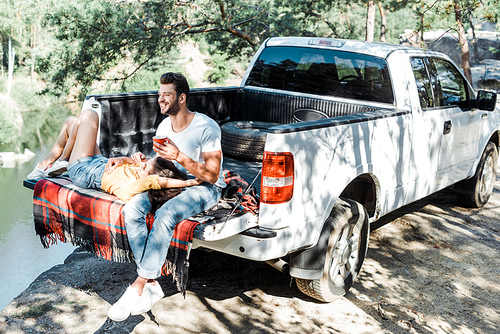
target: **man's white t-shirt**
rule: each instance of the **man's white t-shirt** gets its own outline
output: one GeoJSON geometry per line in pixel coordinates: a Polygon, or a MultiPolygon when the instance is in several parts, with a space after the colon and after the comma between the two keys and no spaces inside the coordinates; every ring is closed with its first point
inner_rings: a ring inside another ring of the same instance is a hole
{"type": "MultiPolygon", "coordinates": [[[[179,149],[183,153],[195,161],[204,163],[202,153],[206,152],[221,151],[221,131],[219,125],[213,120],[204,114],[196,112],[193,119],[187,128],[178,133],[173,131],[170,117],[168,117],[161,122],[157,128],[156,135],[167,136],[179,149]]],[[[222,188],[226,185],[223,179],[222,172],[222,155],[220,169],[219,178],[215,184],[222,188]]]]}

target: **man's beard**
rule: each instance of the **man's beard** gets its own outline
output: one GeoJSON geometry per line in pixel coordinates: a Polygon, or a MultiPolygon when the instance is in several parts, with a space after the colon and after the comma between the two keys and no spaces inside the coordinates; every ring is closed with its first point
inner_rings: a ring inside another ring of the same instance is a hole
{"type": "Polygon", "coordinates": [[[176,116],[180,110],[180,107],[178,101],[177,99],[174,103],[167,109],[166,114],[170,116],[176,116]]]}

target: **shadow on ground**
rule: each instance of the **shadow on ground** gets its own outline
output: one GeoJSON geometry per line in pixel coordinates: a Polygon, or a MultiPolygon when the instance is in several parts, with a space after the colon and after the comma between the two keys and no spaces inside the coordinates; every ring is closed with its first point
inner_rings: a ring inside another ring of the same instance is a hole
{"type": "Polygon", "coordinates": [[[466,209],[456,206],[455,193],[445,190],[393,212],[372,225],[368,255],[358,280],[346,296],[330,304],[318,302],[300,293],[290,277],[265,264],[245,260],[219,253],[194,250],[191,256],[190,276],[185,299],[178,293],[170,277],[164,277],[159,281],[167,296],[146,314],[132,317],[121,323],[110,321],[106,316],[108,308],[120,297],[127,285],[135,279],[135,265],[114,263],[97,258],[79,249],[69,257],[64,265],[57,266],[44,273],[25,291],[0,313],[0,333],[181,333],[188,332],[211,333],[298,333],[310,332],[331,333],[493,333],[498,330],[500,303],[498,299],[500,270],[497,259],[500,248],[498,215],[500,211],[500,189],[496,187],[493,197],[484,209],[466,209]]]}

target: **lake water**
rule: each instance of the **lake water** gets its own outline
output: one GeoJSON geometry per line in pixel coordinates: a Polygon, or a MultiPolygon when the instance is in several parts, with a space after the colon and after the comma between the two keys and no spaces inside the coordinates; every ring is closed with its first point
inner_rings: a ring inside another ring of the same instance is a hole
{"type": "Polygon", "coordinates": [[[23,164],[18,164],[13,168],[0,168],[0,283],[0,310],[4,308],[8,303],[25,289],[43,272],[57,264],[63,263],[65,259],[76,247],[70,244],[60,243],[44,249],[34,229],[32,210],[32,202],[33,190],[23,187],[22,183],[26,176],[35,166],[37,159],[41,159],[43,155],[40,154],[23,164]]]}
{"type": "Polygon", "coordinates": [[[0,283],[0,311],[18,295],[23,291],[43,272],[58,264],[64,263],[65,258],[77,248],[71,244],[59,243],[44,250],[39,238],[35,233],[32,212],[32,202],[33,190],[23,187],[23,181],[32,170],[38,161],[42,160],[53,142],[60,126],[66,116],[66,111],[51,120],[54,126],[54,130],[45,130],[51,135],[46,135],[41,131],[44,145],[37,144],[39,147],[29,147],[37,155],[27,162],[17,163],[11,168],[0,168],[0,283]]]}

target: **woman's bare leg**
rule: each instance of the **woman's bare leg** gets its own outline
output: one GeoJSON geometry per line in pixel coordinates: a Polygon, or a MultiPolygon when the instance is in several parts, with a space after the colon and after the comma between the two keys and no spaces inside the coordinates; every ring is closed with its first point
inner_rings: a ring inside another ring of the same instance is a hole
{"type": "MultiPolygon", "coordinates": [[[[72,128],[72,130],[69,135],[65,146],[64,149],[59,158],[59,160],[69,160],[70,157],[73,150],[77,135],[79,126],[80,124],[80,118],[78,118],[72,128]]],[[[100,151],[96,142],[94,149],[93,155],[100,154],[100,151]]]]}
{"type": "Polygon", "coordinates": [[[47,168],[51,164],[59,158],[62,160],[69,158],[69,154],[65,155],[66,147],[70,137],[72,130],[78,119],[74,116],[69,116],[65,121],[57,138],[55,143],[51,149],[48,155],[39,163],[37,167],[43,170],[47,168]]]}
{"type": "Polygon", "coordinates": [[[77,159],[95,155],[100,153],[96,143],[97,141],[97,136],[99,125],[99,116],[94,110],[86,110],[82,112],[77,124],[70,135],[67,146],[68,146],[68,153],[70,150],[69,162],[70,164],[77,159]]]}

